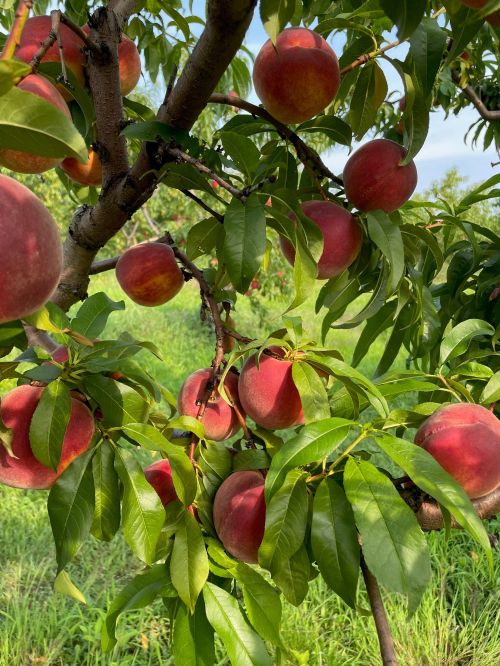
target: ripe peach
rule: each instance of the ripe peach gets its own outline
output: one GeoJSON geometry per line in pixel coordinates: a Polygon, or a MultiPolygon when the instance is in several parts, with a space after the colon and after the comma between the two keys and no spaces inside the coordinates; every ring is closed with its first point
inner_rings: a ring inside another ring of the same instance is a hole
{"type": "Polygon", "coordinates": [[[174,297],[182,287],[184,283],[183,275],[177,263],[171,247],[163,243],[151,242],[135,246],[125,251],[118,261],[116,267],[116,277],[122,289],[136,303],[147,306],[157,306],[165,303],[174,297]]]}
{"type": "MultiPolygon", "coordinates": [[[[233,408],[220,396],[219,391],[215,390],[208,403],[202,420],[207,438],[217,441],[221,441],[231,437],[240,429],[240,424],[233,408]]],[[[212,377],[212,370],[208,368],[196,371],[187,378],[181,388],[178,398],[178,410],[181,415],[187,415],[196,418],[199,410],[200,402],[203,398],[206,389],[207,383],[212,377]]],[[[238,379],[235,373],[229,372],[225,379],[224,386],[233,401],[238,402],[238,379]]]]}
{"type": "Polygon", "coordinates": [[[278,35],[275,46],[270,39],[264,44],[256,58],[253,70],[253,81],[257,95],[269,113],[283,123],[299,123],[310,119],[325,109],[331,102],[337,93],[340,83],[340,72],[337,58],[335,53],[324,39],[317,33],[306,28],[294,27],[285,30],[278,35]]]}
{"type": "Polygon", "coordinates": [[[11,457],[0,444],[0,483],[19,488],[30,489],[46,489],[52,486],[58,477],[75,458],[87,450],[94,433],[94,423],[91,412],[80,400],[72,399],[71,414],[64,439],[61,458],[56,472],[40,463],[33,455],[30,444],[29,435],[31,419],[44,389],[28,385],[22,385],[12,390],[2,398],[0,405],[0,413],[3,423],[12,430],[12,451],[16,457],[11,457]]]}
{"type": "MultiPolygon", "coordinates": [[[[268,429],[278,429],[287,428],[304,423],[304,417],[300,397],[292,377],[292,361],[273,357],[264,353],[260,356],[258,368],[256,355],[249,357],[242,369],[238,383],[239,398],[244,410],[258,425],[268,429]]],[[[268,350],[283,358],[285,354],[281,348],[272,345],[268,350]]]]}
{"type": "Polygon", "coordinates": [[[225,549],[233,556],[241,561],[249,563],[257,563],[257,554],[264,535],[266,510],[264,494],[264,479],[262,473],[255,471],[237,471],[225,479],[217,491],[213,506],[213,519],[216,532],[225,549]]]}
{"type": "MultiPolygon", "coordinates": [[[[51,30],[52,22],[50,16],[35,16],[27,19],[21,38],[20,43],[15,53],[15,57],[27,63],[30,62],[43,41],[48,37],[51,30]]],[[[81,86],[85,85],[85,78],[84,69],[86,61],[83,51],[84,43],[69,27],[61,23],[59,28],[63,49],[63,54],[65,65],[75,76],[81,86]]],[[[40,62],[60,62],[60,54],[57,42],[56,41],[47,51],[40,62]]],[[[71,95],[61,86],[62,95],[67,100],[71,99],[71,95]]]]}
{"type": "Polygon", "coordinates": [[[399,208],[409,199],[417,184],[417,172],[413,160],[405,166],[399,166],[406,154],[405,149],[398,144],[387,139],[377,139],[368,142],[353,153],[348,160],[344,168],[343,177],[346,195],[349,201],[360,210],[364,212],[379,209],[389,213],[399,208]]]}
{"type": "Polygon", "coordinates": [[[415,442],[427,450],[440,464],[464,489],[470,498],[476,498],[486,495],[500,486],[500,422],[494,414],[480,405],[468,403],[455,403],[438,409],[421,425],[415,436],[415,442]]]}
{"type": "MultiPolygon", "coordinates": [[[[126,96],[136,87],[141,75],[141,62],[139,52],[134,42],[122,32],[121,40],[118,46],[119,75],[120,81],[120,88],[122,96],[126,96]]],[[[88,35],[91,30],[87,24],[81,28],[88,35]]]]}
{"type": "Polygon", "coordinates": [[[90,147],[87,163],[83,163],[76,159],[71,157],[65,158],[61,164],[61,169],[75,182],[85,186],[93,186],[100,187],[102,183],[102,165],[98,154],[90,147]]]}
{"type": "Polygon", "coordinates": [[[171,469],[169,461],[165,459],[156,461],[144,469],[144,473],[147,480],[160,497],[163,506],[167,506],[169,503],[178,499],[173,482],[171,469]]]}
{"type": "MultiPolygon", "coordinates": [[[[308,201],[301,205],[304,214],[319,227],[323,235],[324,243],[323,252],[318,263],[318,279],[324,279],[333,277],[339,274],[352,264],[358,255],[361,248],[363,235],[360,227],[355,218],[351,213],[340,206],[330,201],[308,201]]],[[[282,251],[289,263],[293,265],[295,258],[295,249],[287,238],[280,237],[280,243],[282,251]]]]}
{"type": "MultiPolygon", "coordinates": [[[[0,149],[0,165],[17,172],[35,174],[41,173],[55,167],[61,163],[62,158],[56,158],[34,155],[24,151],[15,149],[0,149]]],[[[32,74],[24,78],[17,86],[20,89],[38,96],[50,103],[70,119],[71,117],[68,107],[58,90],[48,80],[41,76],[32,74]]]]}
{"type": "Polygon", "coordinates": [[[68,361],[69,357],[68,348],[64,345],[60,345],[53,351],[52,356],[53,360],[57,362],[62,364],[68,361]]]}
{"type": "MultiPolygon", "coordinates": [[[[479,9],[483,8],[486,4],[488,0],[461,0],[461,3],[466,6],[475,9],[479,9]]],[[[500,10],[496,10],[491,14],[487,15],[485,20],[489,22],[493,27],[500,27],[500,10]]]]}
{"type": "Polygon", "coordinates": [[[0,175],[0,263],[2,274],[0,282],[0,323],[22,318],[35,312],[46,303],[57,286],[62,268],[62,248],[58,229],[49,212],[35,195],[26,187],[8,176],[0,175]]]}

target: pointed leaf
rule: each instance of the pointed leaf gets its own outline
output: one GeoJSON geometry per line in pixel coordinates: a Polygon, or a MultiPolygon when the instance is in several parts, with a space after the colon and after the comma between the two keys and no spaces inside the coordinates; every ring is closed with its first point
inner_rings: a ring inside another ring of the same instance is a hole
{"type": "Polygon", "coordinates": [[[109,441],[103,441],[97,448],[92,461],[92,466],[95,494],[95,508],[91,532],[98,540],[111,541],[118,530],[121,522],[120,498],[120,489],[118,476],[114,467],[114,450],[109,441]]]}
{"type": "Polygon", "coordinates": [[[69,422],[72,409],[72,401],[68,387],[61,380],[57,379],[44,388],[32,418],[29,431],[30,444],[34,455],[42,464],[56,471],[60,461],[65,433],[69,422]]]}
{"type": "Polygon", "coordinates": [[[188,511],[183,511],[183,518],[176,527],[175,537],[170,565],[170,571],[173,584],[183,602],[193,613],[199,595],[205,584],[209,574],[208,558],[200,527],[193,515],[188,511]]]}

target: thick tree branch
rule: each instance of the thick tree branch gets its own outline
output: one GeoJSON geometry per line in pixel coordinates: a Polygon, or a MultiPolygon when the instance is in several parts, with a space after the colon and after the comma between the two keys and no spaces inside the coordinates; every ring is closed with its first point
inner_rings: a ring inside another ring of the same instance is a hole
{"type": "MultiPolygon", "coordinates": [[[[443,516],[438,504],[430,500],[425,500],[421,505],[416,514],[420,526],[425,530],[439,530],[444,528],[443,516]]],[[[500,512],[500,487],[491,493],[481,498],[471,501],[479,517],[483,519],[491,518],[500,512]]],[[[462,528],[452,517],[451,526],[454,528],[462,528]]]]}
{"type": "MultiPolygon", "coordinates": [[[[129,173],[119,173],[124,166],[119,140],[115,138],[117,161],[107,171],[107,175],[116,174],[105,183],[98,203],[93,207],[84,207],[78,210],[72,221],[69,234],[64,245],[64,267],[60,285],[53,300],[64,309],[68,309],[74,302],[86,296],[90,267],[98,251],[152,195],[157,184],[156,170],[158,166],[151,157],[151,149],[157,150],[157,144],[145,144],[135,164],[129,173]]],[[[158,119],[177,128],[190,129],[208,101],[210,95],[240,46],[251,20],[256,0],[211,0],[209,4],[207,24],[177,83],[165,103],[159,110],[158,119]]],[[[109,14],[115,13],[117,25],[128,16],[136,4],[122,0],[118,0],[110,5],[109,14]]],[[[90,80],[94,95],[98,96],[105,79],[116,81],[113,62],[103,79],[99,77],[97,65],[90,80]]],[[[114,21],[103,19],[104,45],[113,50],[110,59],[115,60],[116,31],[110,29],[114,21]]],[[[104,124],[108,117],[102,103],[96,110],[99,125],[108,137],[104,124]]],[[[116,132],[117,117],[113,117],[116,132]]]]}
{"type": "Polygon", "coordinates": [[[369,570],[365,562],[363,556],[361,559],[361,568],[370,604],[376,627],[380,648],[383,666],[397,666],[397,661],[393,639],[387,617],[379,587],[376,579],[369,570]]]}
{"type": "Polygon", "coordinates": [[[500,121],[500,110],[489,110],[471,85],[467,85],[464,87],[460,86],[460,76],[456,71],[452,70],[452,79],[457,86],[473,105],[479,113],[482,118],[488,121],[500,121]]]}

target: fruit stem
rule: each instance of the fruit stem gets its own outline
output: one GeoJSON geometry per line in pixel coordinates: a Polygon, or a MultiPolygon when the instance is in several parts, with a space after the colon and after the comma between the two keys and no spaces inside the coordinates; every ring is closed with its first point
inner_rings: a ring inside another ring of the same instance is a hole
{"type": "Polygon", "coordinates": [[[360,564],[370,604],[376,627],[380,647],[380,651],[383,666],[397,666],[397,659],[395,651],[393,639],[377,580],[369,570],[363,557],[362,556],[360,564]]]}
{"type": "Polygon", "coordinates": [[[14,22],[7,38],[0,56],[0,60],[4,60],[12,58],[20,42],[23,31],[31,9],[33,5],[33,0],[20,0],[16,10],[14,22]]]}

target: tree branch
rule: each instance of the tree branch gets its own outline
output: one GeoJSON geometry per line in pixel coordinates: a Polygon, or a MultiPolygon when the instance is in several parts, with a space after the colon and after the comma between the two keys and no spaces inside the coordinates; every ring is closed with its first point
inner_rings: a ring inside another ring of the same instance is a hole
{"type": "Polygon", "coordinates": [[[20,0],[16,9],[15,18],[8,36],[4,44],[4,47],[0,55],[0,60],[12,58],[20,42],[23,31],[31,9],[33,5],[33,0],[20,0]]]}
{"type": "MultiPolygon", "coordinates": [[[[444,522],[441,510],[438,504],[431,500],[425,500],[416,513],[417,519],[422,529],[429,531],[434,530],[439,530],[444,528],[444,522]]],[[[498,513],[500,513],[500,487],[491,493],[481,498],[471,501],[478,515],[482,519],[493,518],[498,513]]],[[[451,524],[452,527],[461,529],[461,527],[452,517],[451,524]]]]}
{"type": "Polygon", "coordinates": [[[224,216],[213,209],[205,203],[202,199],[198,197],[189,190],[181,190],[182,193],[193,201],[200,207],[207,212],[221,223],[224,221],[224,216]]]}
{"type": "Polygon", "coordinates": [[[489,110],[471,85],[467,85],[464,87],[460,87],[460,77],[456,71],[452,69],[452,79],[457,86],[473,105],[479,113],[482,118],[488,121],[500,121],[500,110],[489,110]]]}
{"type": "Polygon", "coordinates": [[[397,661],[392,634],[390,628],[377,580],[369,570],[363,557],[362,556],[360,564],[376,627],[380,648],[383,666],[397,666],[397,661]]]}

